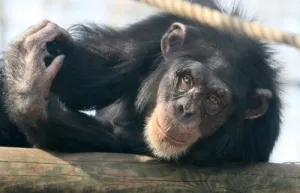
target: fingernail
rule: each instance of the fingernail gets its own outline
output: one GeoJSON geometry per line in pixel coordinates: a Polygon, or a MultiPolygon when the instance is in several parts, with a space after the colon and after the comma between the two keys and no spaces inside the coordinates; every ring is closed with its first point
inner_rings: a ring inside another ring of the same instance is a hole
{"type": "Polygon", "coordinates": [[[61,55],[59,56],[58,56],[60,61],[62,62],[64,60],[65,56],[66,55],[61,55]]]}

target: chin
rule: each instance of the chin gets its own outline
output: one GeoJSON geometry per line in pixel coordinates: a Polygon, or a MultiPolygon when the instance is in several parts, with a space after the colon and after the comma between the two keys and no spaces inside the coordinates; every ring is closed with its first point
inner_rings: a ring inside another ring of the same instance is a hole
{"type": "MultiPolygon", "coordinates": [[[[167,130],[185,130],[182,125],[173,123],[174,117],[167,115],[169,111],[162,105],[157,105],[150,117],[148,117],[144,131],[144,137],[153,155],[159,158],[166,160],[177,160],[188,152],[189,147],[196,141],[195,135],[181,139],[171,136],[166,133],[167,130]]],[[[180,134],[178,135],[184,135],[184,133],[180,134]]]]}
{"type": "Polygon", "coordinates": [[[187,150],[189,146],[186,144],[174,143],[174,141],[169,139],[169,138],[164,136],[161,132],[159,128],[155,127],[154,126],[150,118],[147,122],[147,125],[145,129],[144,136],[149,148],[150,148],[153,155],[159,158],[167,160],[176,160],[180,158],[182,156],[187,153],[187,150]]]}

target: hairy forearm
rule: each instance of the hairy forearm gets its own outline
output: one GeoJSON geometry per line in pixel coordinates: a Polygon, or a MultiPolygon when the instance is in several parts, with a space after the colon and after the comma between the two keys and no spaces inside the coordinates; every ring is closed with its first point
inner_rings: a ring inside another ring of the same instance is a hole
{"type": "Polygon", "coordinates": [[[105,103],[106,97],[111,96],[109,89],[114,81],[116,84],[120,81],[113,76],[118,74],[113,67],[118,63],[113,60],[109,60],[105,58],[99,53],[94,53],[89,49],[78,43],[74,43],[66,45],[68,46],[65,52],[65,59],[62,67],[56,78],[54,80],[52,85],[51,92],[55,93],[68,107],[74,110],[82,110],[100,106],[105,103]],[[111,75],[108,78],[107,74],[111,75]]]}
{"type": "Polygon", "coordinates": [[[151,56],[147,50],[140,49],[135,40],[130,41],[130,46],[128,40],[124,34],[113,30],[109,31],[88,26],[83,27],[81,26],[75,30],[81,37],[76,36],[72,42],[58,44],[57,46],[62,48],[62,52],[66,55],[63,66],[54,81],[52,87],[51,91],[58,95],[63,102],[72,110],[81,110],[90,109],[95,107],[100,108],[108,104],[113,102],[125,93],[129,93],[128,85],[131,85],[130,89],[135,90],[139,88],[140,79],[145,76],[152,63],[151,56]],[[147,52],[149,58],[144,58],[147,52]],[[86,34],[87,29],[90,33],[86,34]]]}
{"type": "Polygon", "coordinates": [[[42,148],[58,151],[66,152],[97,151],[111,150],[112,151],[121,152],[121,147],[119,141],[114,134],[113,128],[111,124],[106,120],[97,120],[93,117],[89,116],[84,113],[69,110],[66,106],[60,102],[56,96],[50,94],[48,109],[48,121],[41,124],[39,129],[43,131],[43,135],[48,137],[46,141],[41,141],[39,145],[42,148]]]}
{"type": "MultiPolygon", "coordinates": [[[[43,149],[64,152],[77,152],[110,150],[112,151],[121,152],[120,142],[114,134],[113,126],[107,120],[99,120],[80,112],[70,110],[63,104],[59,101],[57,97],[51,94],[48,99],[49,101],[47,107],[45,108],[46,114],[43,116],[29,112],[34,105],[33,101],[24,102],[22,110],[17,107],[9,113],[18,126],[24,133],[29,143],[33,146],[43,149]]],[[[10,111],[12,106],[9,107],[10,111]]],[[[43,107],[37,107],[40,109],[43,107]]],[[[11,105],[13,105],[10,100],[11,105]]]]}

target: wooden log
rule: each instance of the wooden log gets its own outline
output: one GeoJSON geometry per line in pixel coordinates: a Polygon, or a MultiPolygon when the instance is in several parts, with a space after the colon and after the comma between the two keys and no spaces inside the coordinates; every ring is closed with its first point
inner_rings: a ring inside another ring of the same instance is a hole
{"type": "Polygon", "coordinates": [[[0,150],[0,193],[55,193],[59,192],[70,193],[91,193],[95,192],[144,193],[160,192],[165,193],[174,192],[178,193],[185,192],[183,193],[219,192],[217,193],[230,192],[253,193],[300,192],[300,165],[292,164],[260,164],[249,166],[244,166],[237,164],[226,166],[211,168],[203,168],[184,165],[163,163],[149,157],[127,154],[101,153],[63,154],[47,152],[37,149],[9,148],[2,147],[0,150]]]}

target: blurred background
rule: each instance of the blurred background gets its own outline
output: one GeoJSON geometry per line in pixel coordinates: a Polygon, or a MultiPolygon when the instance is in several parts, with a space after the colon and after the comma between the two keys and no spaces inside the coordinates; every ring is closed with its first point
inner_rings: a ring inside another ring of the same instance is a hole
{"type": "MultiPolygon", "coordinates": [[[[0,51],[4,50],[10,41],[29,26],[34,24],[44,19],[48,19],[67,29],[71,24],[91,21],[112,26],[123,26],[129,23],[132,23],[158,11],[158,10],[149,6],[130,0],[54,0],[31,0],[27,1],[21,0],[0,0],[0,51]]],[[[284,102],[284,107],[282,129],[281,135],[271,157],[271,162],[300,162],[300,50],[290,47],[282,45],[275,45],[273,46],[279,53],[274,57],[282,63],[282,80],[284,84],[282,88],[282,94],[284,102]]],[[[247,15],[251,16],[255,15],[261,23],[290,32],[300,33],[300,0],[218,0],[221,4],[228,8],[232,6],[233,2],[241,4],[247,15]]],[[[92,115],[95,112],[87,112],[92,115]]]]}

